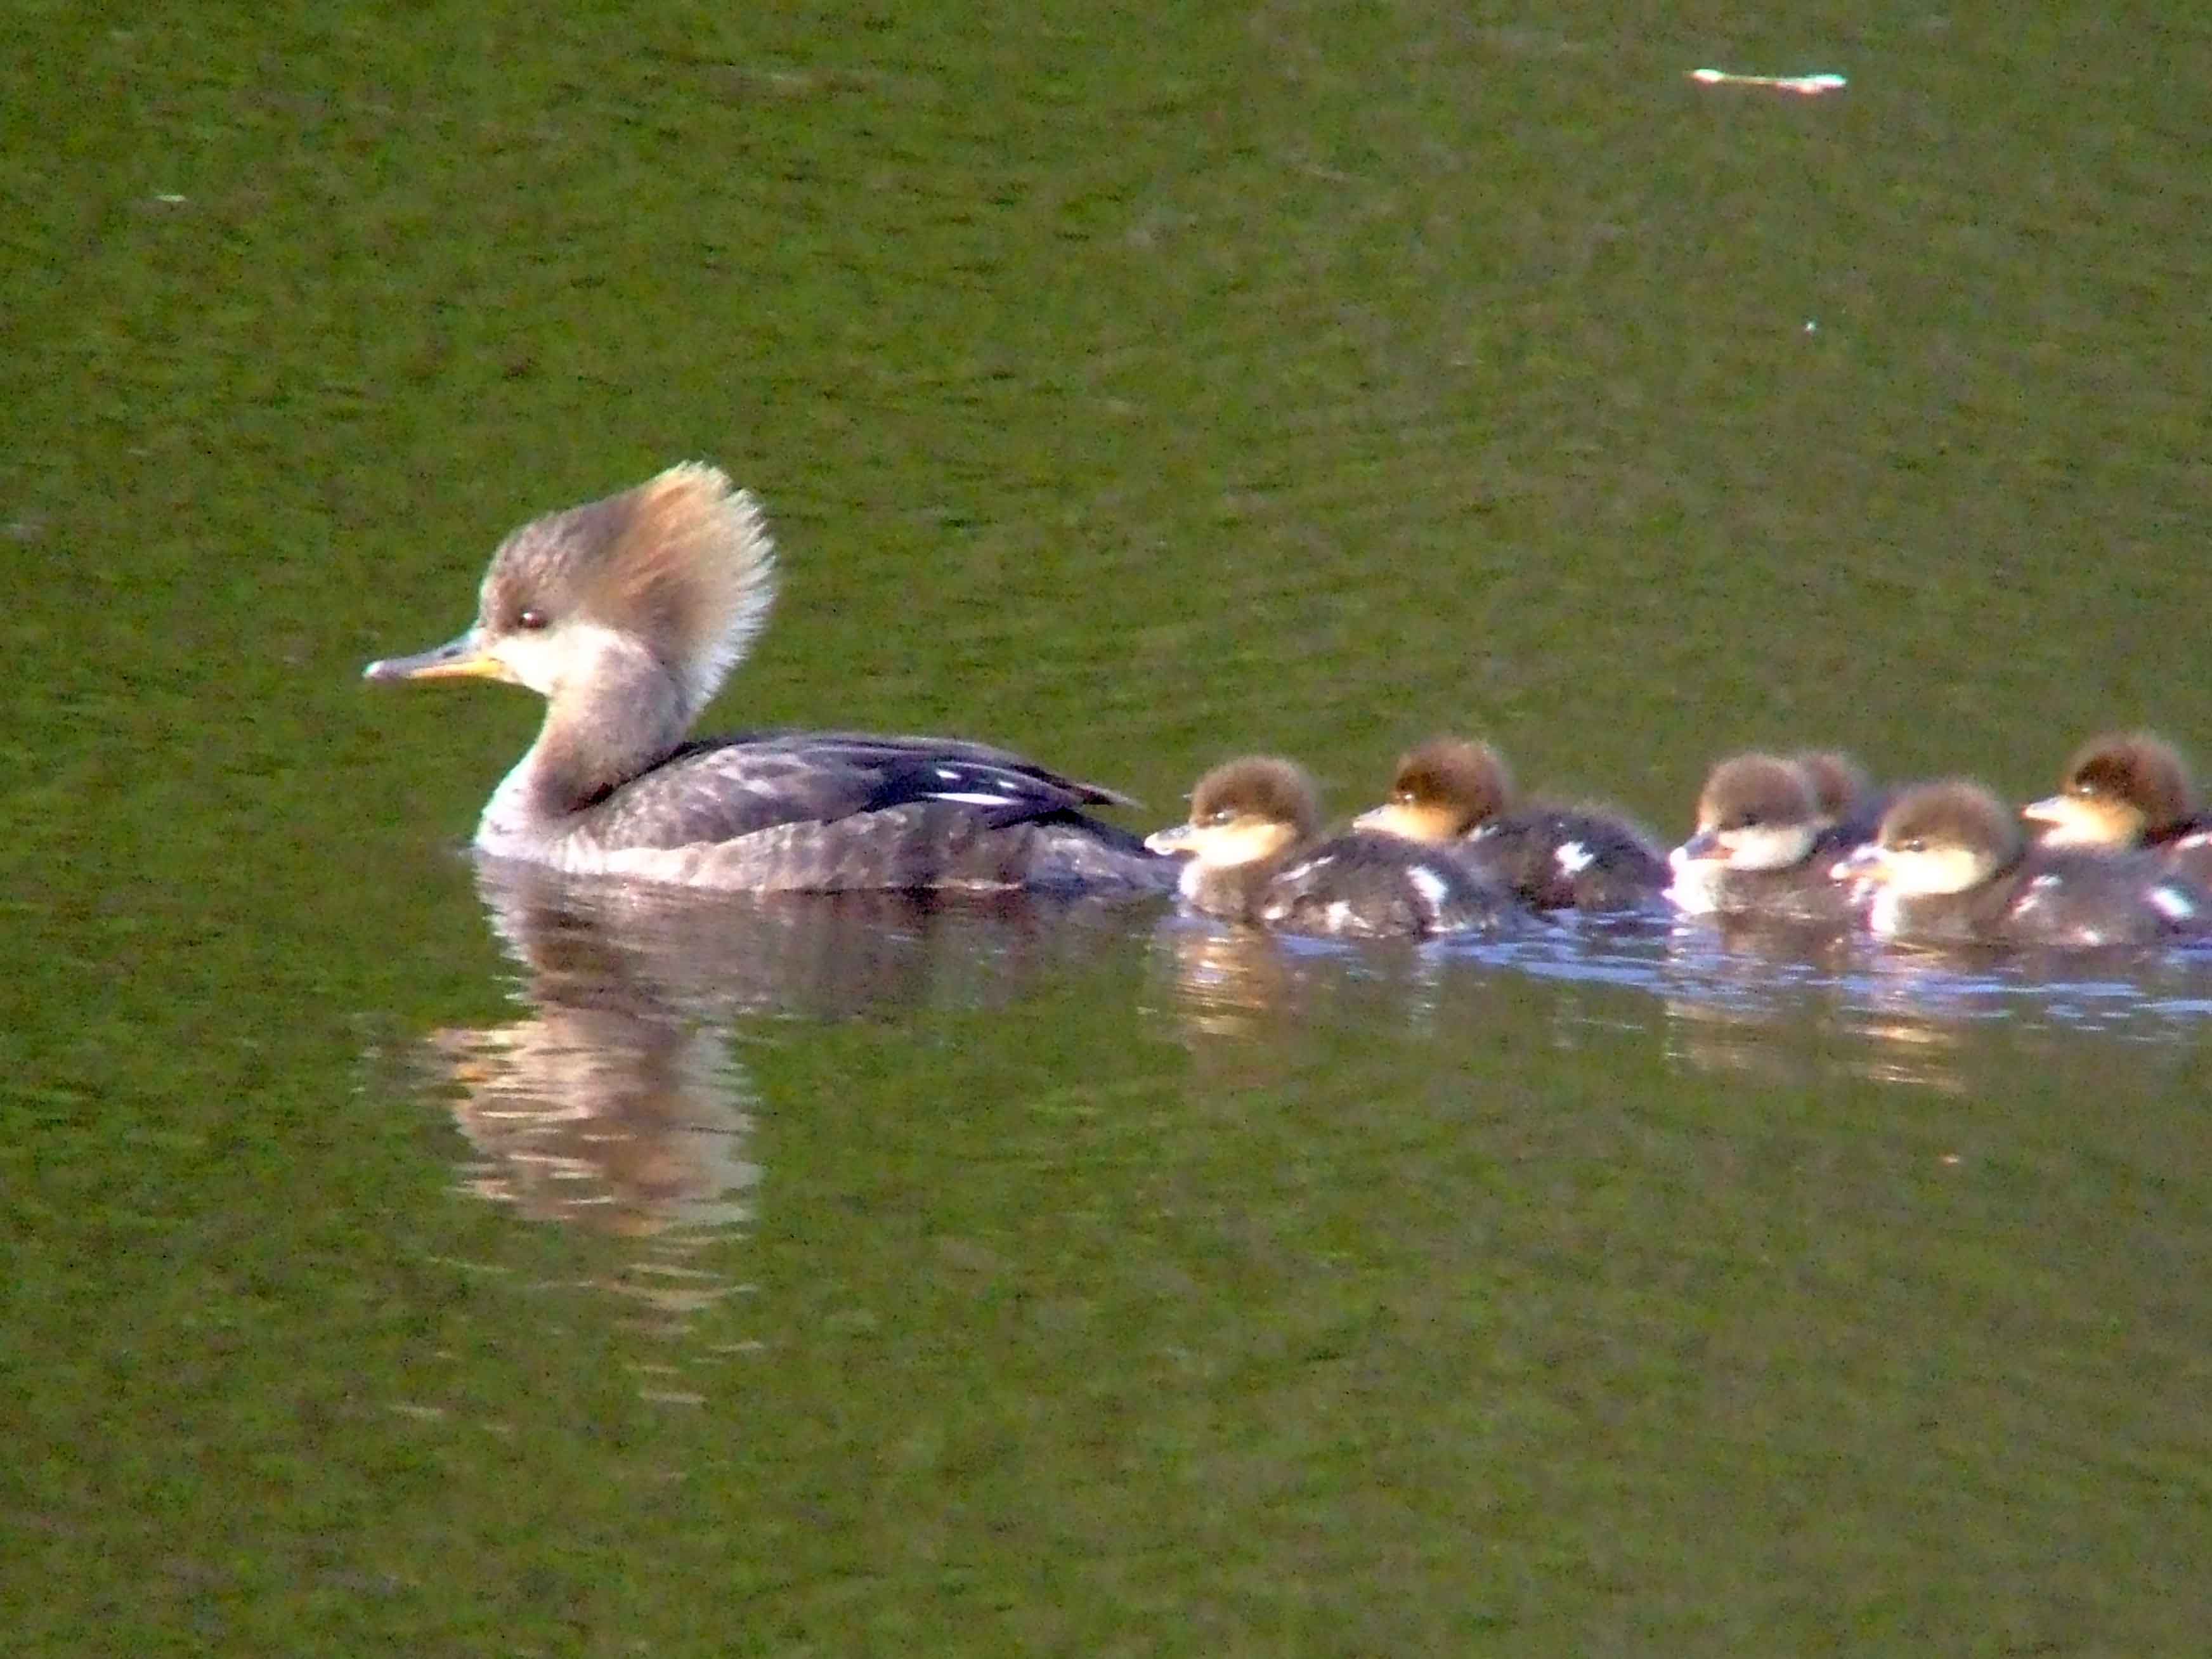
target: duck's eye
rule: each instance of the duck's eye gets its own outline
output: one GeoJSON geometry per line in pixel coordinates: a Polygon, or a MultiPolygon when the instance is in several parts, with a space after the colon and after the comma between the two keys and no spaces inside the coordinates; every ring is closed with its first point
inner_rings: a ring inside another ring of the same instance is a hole
{"type": "Polygon", "coordinates": [[[1921,836],[1911,836],[1904,839],[1898,843],[1896,850],[1908,854],[1920,854],[1928,850],[1928,843],[1925,838],[1921,836]]]}
{"type": "Polygon", "coordinates": [[[1236,814],[1234,809],[1224,807],[1217,810],[1205,816],[1201,821],[1204,825],[1209,827],[1225,827],[1234,820],[1236,814]]]}
{"type": "Polygon", "coordinates": [[[534,632],[542,630],[548,626],[550,619],[544,611],[534,606],[523,608],[517,615],[514,624],[518,629],[534,632]]]}
{"type": "Polygon", "coordinates": [[[1395,804],[1402,806],[1414,806],[1417,803],[1417,797],[1415,792],[1410,788],[1401,788],[1395,792],[1393,798],[1395,804]]]}

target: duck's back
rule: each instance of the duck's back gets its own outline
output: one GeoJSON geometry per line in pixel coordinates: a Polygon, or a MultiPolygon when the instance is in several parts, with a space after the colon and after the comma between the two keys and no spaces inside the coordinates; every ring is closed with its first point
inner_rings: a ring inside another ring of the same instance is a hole
{"type": "Polygon", "coordinates": [[[1585,810],[1538,806],[1515,810],[1486,821],[1458,845],[1468,860],[1513,890],[1524,902],[1538,908],[1626,909],[1651,902],[1668,886],[1672,873],[1663,849],[1643,830],[1611,814],[1585,810]]]}
{"type": "Polygon", "coordinates": [[[2029,947],[2080,948],[2154,945],[2203,934],[2212,923],[2212,894],[2142,854],[2051,849],[2032,852],[2017,867],[1984,886],[1960,895],[1909,899],[1899,907],[1897,932],[1936,942],[2006,944],[2029,947]]]}
{"type": "Polygon", "coordinates": [[[2200,814],[2150,840],[2147,849],[2157,856],[2166,868],[2200,886],[2212,887],[2212,820],[2200,814]]]}
{"type": "Polygon", "coordinates": [[[1137,836],[1089,817],[1081,808],[1122,800],[1112,792],[1060,775],[993,746],[965,740],[835,732],[763,731],[686,744],[659,764],[580,810],[543,860],[567,868],[713,888],[764,891],[1133,885],[1158,890],[1172,883],[1174,864],[1146,850],[1137,836]]]}
{"type": "Polygon", "coordinates": [[[1357,831],[1329,840],[1301,854],[1273,875],[1257,896],[1255,920],[1285,931],[1371,937],[1485,930],[1497,927],[1518,909],[1511,893],[1450,853],[1385,834],[1357,831]]]}

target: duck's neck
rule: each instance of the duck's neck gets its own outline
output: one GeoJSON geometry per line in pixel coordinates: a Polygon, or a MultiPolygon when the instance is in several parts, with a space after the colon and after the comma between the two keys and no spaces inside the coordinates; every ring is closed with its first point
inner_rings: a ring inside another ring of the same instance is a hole
{"type": "Polygon", "coordinates": [[[535,742],[488,803],[477,835],[478,844],[491,848],[516,838],[538,838],[571,829],[580,815],[664,760],[683,743],[695,711],[675,678],[642,656],[605,663],[576,693],[550,697],[544,724],[535,742]]]}

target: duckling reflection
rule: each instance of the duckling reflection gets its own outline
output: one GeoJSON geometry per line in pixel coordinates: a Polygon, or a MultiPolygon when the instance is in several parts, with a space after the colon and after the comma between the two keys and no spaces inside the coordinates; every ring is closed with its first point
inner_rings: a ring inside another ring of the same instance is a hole
{"type": "Polygon", "coordinates": [[[1956,975],[1927,983],[1896,953],[1850,949],[1849,939],[1800,933],[1793,951],[1788,933],[1752,929],[1729,940],[1679,939],[1665,1002],[1669,1058],[1698,1071],[1744,1077],[1765,1088],[1803,1088],[1822,1077],[1841,1074],[1887,1083],[1910,1083],[1952,1093],[1962,1089],[1957,1066],[1970,1010],[1956,997],[1956,975]]]}
{"type": "Polygon", "coordinates": [[[1218,925],[1202,918],[1177,918],[1162,925],[1155,935],[1160,959],[1164,963],[1175,1009],[1187,1030],[1204,1036],[1251,1036],[1259,1035],[1289,1012],[1297,981],[1290,962],[1274,939],[1257,930],[1218,925]]]}
{"type": "Polygon", "coordinates": [[[1413,937],[1357,940],[1255,928],[1185,912],[1164,919],[1153,933],[1154,1008],[1174,1024],[1207,1085],[1232,1089],[1274,1086],[1316,1062],[1317,1033],[1358,1031],[1361,1048],[1399,1036],[1422,1039],[1485,1028],[1474,1016],[1442,1011],[1447,995],[1457,1005],[1480,996],[1496,977],[1486,972],[1492,951],[1510,951],[1501,942],[1462,937],[1445,943],[1413,937]]]}

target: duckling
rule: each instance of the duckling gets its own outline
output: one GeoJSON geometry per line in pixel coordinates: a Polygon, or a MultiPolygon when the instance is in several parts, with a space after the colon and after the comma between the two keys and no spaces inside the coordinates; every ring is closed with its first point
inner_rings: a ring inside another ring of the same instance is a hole
{"type": "Polygon", "coordinates": [[[2201,809],[2185,762],[2172,744],[2151,732],[2105,734],[2081,746],[2068,763],[2059,793],[2022,807],[2021,817],[2041,828],[2040,843],[2048,847],[2143,848],[2177,872],[2201,883],[2212,882],[2212,818],[2201,809]]]}
{"type": "Polygon", "coordinates": [[[1853,756],[1838,750],[1811,750],[1795,752],[1787,758],[1802,771],[1813,789],[1821,819],[1827,823],[1840,826],[1850,844],[1855,846],[1871,839],[1883,814],[1893,799],[1895,791],[1875,786],[1863,766],[1853,756]]]}
{"type": "Polygon", "coordinates": [[[1620,818],[1595,811],[1516,805],[1511,774],[1498,751],[1486,744],[1443,737],[1421,744],[1401,757],[1387,802],[1357,817],[1355,828],[1392,834],[1433,846],[1449,845],[1474,867],[1494,875],[1534,908],[1626,909],[1644,904],[1663,892],[1670,877],[1666,856],[1646,832],[1620,818]]]}
{"type": "Polygon", "coordinates": [[[1186,855],[1178,886],[1191,907],[1211,915],[1294,932],[1372,937],[1434,933],[1496,927],[1516,910],[1510,894],[1455,859],[1396,836],[1360,831],[1319,841],[1320,808],[1312,781],[1296,763],[1274,757],[1248,757],[1228,762],[1205,774],[1193,791],[1188,822],[1149,836],[1146,846],[1156,854],[1186,855]]]}
{"type": "Polygon", "coordinates": [[[763,628],[775,591],[775,550],[758,502],[713,466],[687,463],[617,495],[534,520],[506,537],[483,580],[476,623],[446,646],[367,665],[372,682],[474,677],[522,684],[547,699],[538,738],[489,799],[474,837],[480,853],[568,872],[738,890],[1168,887],[1175,871],[1129,833],[1087,816],[1086,806],[1130,804],[1115,792],[1067,777],[998,747],[961,739],[779,730],[686,742],[688,730],[763,628]]]}
{"type": "Polygon", "coordinates": [[[1836,861],[1863,840],[1836,822],[1853,806],[1847,798],[1822,801],[1803,762],[1755,753],[1731,757],[1712,769],[1698,803],[1696,832],[1669,855],[1674,878],[1667,895],[1685,913],[1761,918],[1785,923],[1840,926],[1853,920],[1856,908],[1850,887],[1830,874],[1836,861]]]}
{"type": "Polygon", "coordinates": [[[2142,855],[2028,847],[2017,819],[1990,791],[1972,782],[1948,779],[1905,790],[1885,815],[1875,839],[1834,866],[1839,878],[1868,881],[1874,888],[1867,923],[1876,935],[1945,942],[2054,947],[2142,945],[2200,934],[2212,923],[2212,894],[2142,855]]]}

